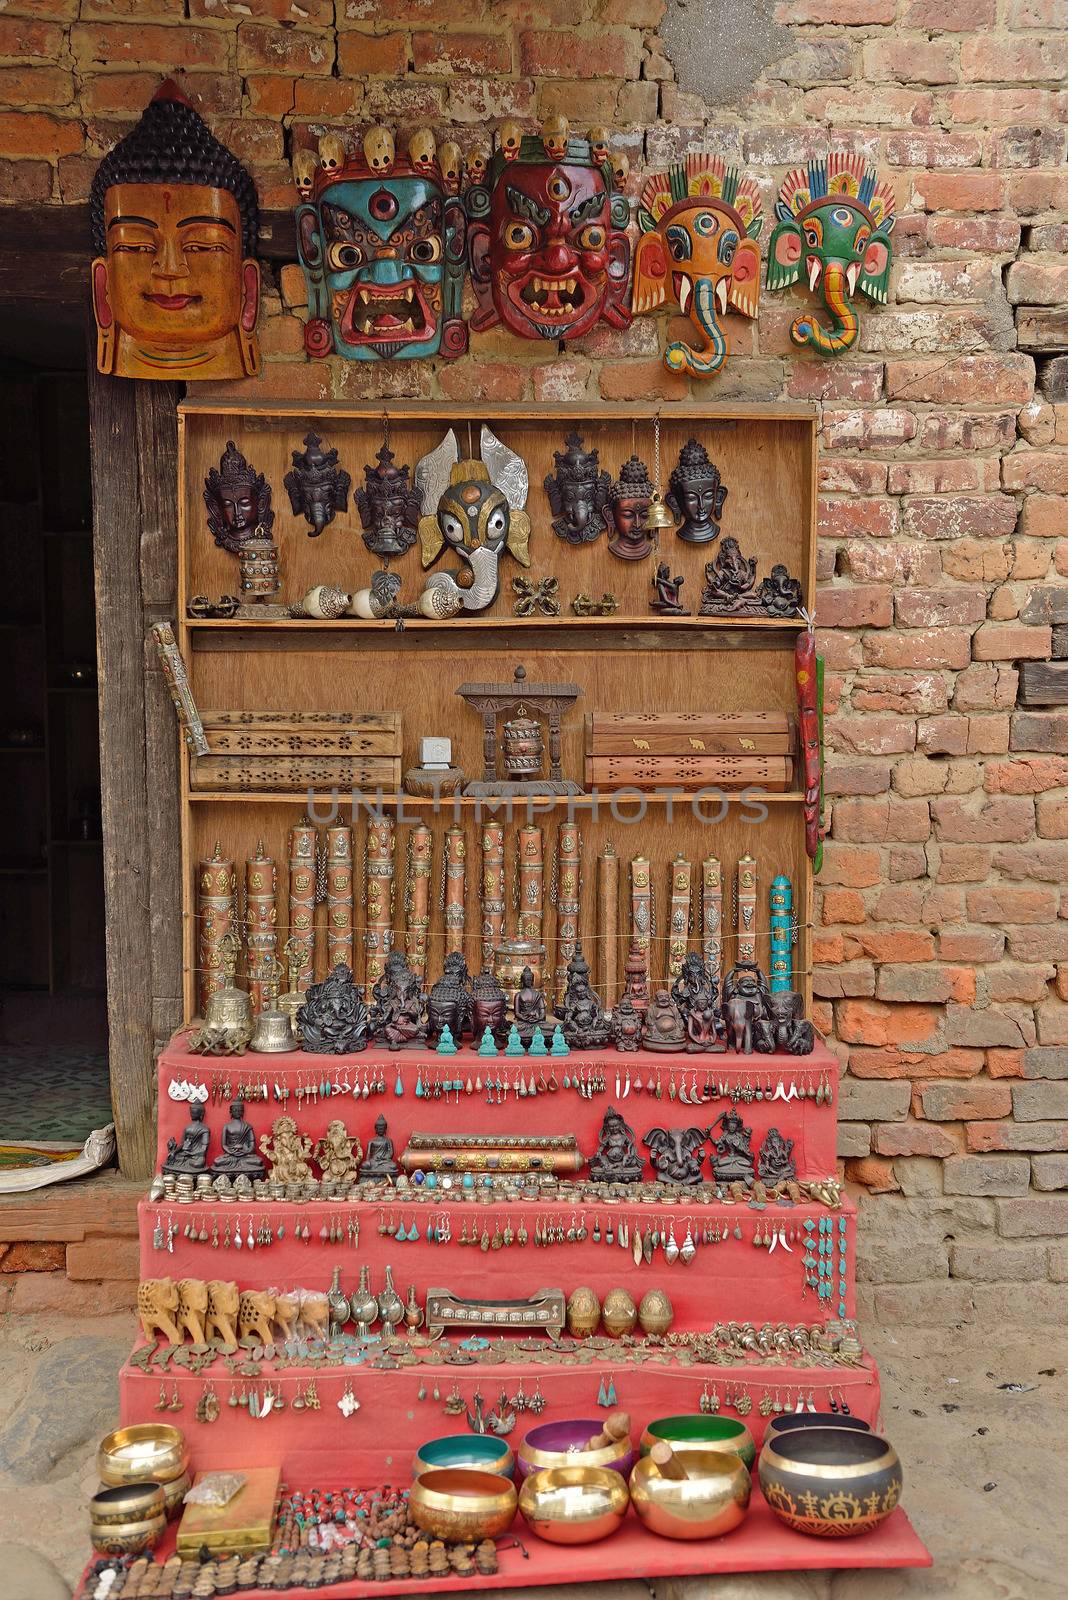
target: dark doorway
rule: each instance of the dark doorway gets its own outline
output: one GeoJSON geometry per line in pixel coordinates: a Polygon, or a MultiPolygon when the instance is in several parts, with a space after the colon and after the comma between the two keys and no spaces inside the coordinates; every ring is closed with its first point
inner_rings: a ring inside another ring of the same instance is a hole
{"type": "Polygon", "coordinates": [[[34,326],[36,319],[11,306],[0,309],[0,672],[0,1143],[27,1140],[78,1142],[111,1120],[105,991],[105,939],[88,410],[83,336],[79,320],[34,326]]]}

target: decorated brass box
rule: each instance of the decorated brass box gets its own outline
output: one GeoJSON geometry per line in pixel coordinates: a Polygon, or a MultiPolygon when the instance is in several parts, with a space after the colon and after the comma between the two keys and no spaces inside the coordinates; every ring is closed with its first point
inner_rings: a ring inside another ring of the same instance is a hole
{"type": "MultiPolygon", "coordinates": [[[[248,1553],[269,1549],[271,1541],[280,1486],[281,1470],[279,1466],[243,1468],[245,1484],[227,1505],[220,1507],[187,1505],[178,1528],[176,1547],[178,1555],[193,1556],[202,1548],[208,1548],[213,1554],[248,1553]]],[[[197,1474],[195,1484],[199,1484],[207,1474],[197,1474]]]]}

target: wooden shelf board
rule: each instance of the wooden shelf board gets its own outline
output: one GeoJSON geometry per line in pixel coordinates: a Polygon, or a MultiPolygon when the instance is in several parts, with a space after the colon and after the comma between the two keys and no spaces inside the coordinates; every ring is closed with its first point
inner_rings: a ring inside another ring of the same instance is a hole
{"type": "Polygon", "coordinates": [[[525,618],[505,617],[484,613],[470,618],[434,619],[404,619],[402,628],[394,619],[343,618],[331,620],[297,618],[260,622],[237,618],[219,619],[186,619],[184,626],[191,630],[247,630],[271,632],[374,632],[441,631],[449,633],[478,628],[533,630],[553,630],[560,627],[607,629],[656,628],[663,629],[742,630],[799,632],[805,625],[802,619],[641,615],[637,616],[581,617],[570,615],[525,618]]]}
{"type": "MultiPolygon", "coordinates": [[[[510,798],[513,815],[520,814],[533,804],[539,813],[549,809],[566,810],[570,805],[583,809],[595,805],[610,807],[613,797],[607,790],[599,794],[557,795],[520,795],[501,797],[464,795],[435,798],[408,795],[366,796],[361,809],[406,807],[419,808],[437,807],[444,812],[456,806],[463,808],[483,807],[491,817],[495,813],[503,814],[510,798]]],[[[308,801],[307,791],[293,793],[223,791],[189,791],[190,803],[300,804],[308,801]]],[[[804,796],[801,792],[724,791],[714,796],[731,804],[803,804],[804,796]]],[[[637,793],[627,790],[620,802],[621,812],[638,805],[639,800],[647,804],[666,806],[670,798],[677,807],[685,808],[702,791],[677,791],[670,796],[656,793],[637,793]]],[[[328,793],[315,793],[313,799],[316,804],[329,805],[334,797],[328,793]]],[[[701,804],[713,804],[713,798],[708,795],[701,804]]]]}
{"type": "Polygon", "coordinates": [[[250,424],[274,418],[329,417],[380,422],[385,409],[394,418],[453,422],[470,417],[488,421],[528,420],[553,426],[568,418],[605,420],[656,419],[669,423],[679,419],[705,422],[802,421],[816,422],[816,406],[803,402],[743,402],[727,400],[720,402],[640,403],[587,401],[547,406],[528,403],[495,405],[476,401],[466,407],[457,403],[395,400],[363,405],[334,400],[310,400],[303,402],[259,401],[251,411],[247,399],[187,399],[178,406],[179,416],[239,415],[250,424]]]}

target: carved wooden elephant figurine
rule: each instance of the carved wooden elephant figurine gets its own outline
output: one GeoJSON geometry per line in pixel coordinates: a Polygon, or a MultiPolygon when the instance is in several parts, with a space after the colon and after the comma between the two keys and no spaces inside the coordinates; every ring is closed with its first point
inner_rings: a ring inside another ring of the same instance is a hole
{"type": "Polygon", "coordinates": [[[178,1300],[175,1321],[182,1333],[187,1333],[195,1345],[204,1343],[204,1328],[203,1317],[207,1310],[208,1296],[208,1285],[202,1280],[187,1278],[178,1283],[178,1300]]]}
{"type": "Polygon", "coordinates": [[[302,1302],[300,1315],[302,1323],[308,1335],[326,1337],[329,1330],[329,1307],[325,1294],[313,1293],[305,1296],[302,1302]]]}
{"type": "Polygon", "coordinates": [[[759,998],[735,995],[723,1003],[723,1014],[732,1047],[736,1052],[750,1054],[754,1047],[754,1028],[761,1015],[762,1007],[759,998]]]}
{"type": "Polygon", "coordinates": [[[171,1278],[141,1280],[138,1287],[137,1309],[146,1341],[154,1343],[157,1328],[168,1343],[181,1343],[181,1334],[173,1316],[179,1305],[179,1288],[171,1278]]]}
{"type": "Polygon", "coordinates": [[[276,1309],[276,1296],[264,1291],[247,1290],[241,1293],[238,1314],[238,1327],[239,1339],[253,1334],[261,1344],[270,1344],[273,1339],[273,1325],[276,1309]]]}
{"type": "Polygon", "coordinates": [[[236,1323],[239,1306],[239,1293],[236,1283],[231,1281],[213,1280],[207,1283],[207,1308],[204,1324],[205,1340],[217,1336],[226,1346],[235,1346],[237,1342],[236,1323]]]}

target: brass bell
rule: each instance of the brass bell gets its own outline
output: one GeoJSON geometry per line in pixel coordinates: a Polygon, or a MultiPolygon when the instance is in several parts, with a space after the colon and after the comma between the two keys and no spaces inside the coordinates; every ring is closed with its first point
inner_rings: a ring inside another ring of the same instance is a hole
{"type": "Polygon", "coordinates": [[[651,532],[657,533],[661,530],[671,528],[675,525],[675,519],[663,500],[659,492],[654,490],[643,524],[644,529],[651,532]]]}
{"type": "Polygon", "coordinates": [[[276,1002],[273,1006],[264,1007],[256,1016],[250,1047],[254,1052],[271,1053],[282,1053],[292,1051],[298,1047],[290,1017],[276,1002]]]}

